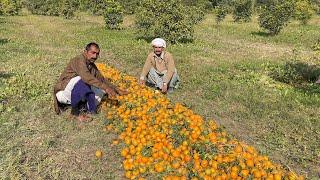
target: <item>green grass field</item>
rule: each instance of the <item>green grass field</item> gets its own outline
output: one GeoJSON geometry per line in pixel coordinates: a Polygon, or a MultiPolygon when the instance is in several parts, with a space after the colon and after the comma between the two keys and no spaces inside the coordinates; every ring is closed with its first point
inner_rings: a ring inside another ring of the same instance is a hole
{"type": "MultiPolygon", "coordinates": [[[[320,17],[314,17],[308,25],[302,26],[294,21],[277,36],[267,36],[259,27],[256,19],[249,23],[237,24],[229,17],[219,25],[215,23],[213,15],[208,15],[203,22],[195,27],[195,43],[169,45],[168,50],[174,55],[182,83],[181,88],[168,96],[174,102],[182,102],[196,112],[207,118],[213,118],[233,136],[257,148],[261,153],[269,155],[272,160],[310,179],[317,179],[320,175],[320,86],[311,83],[320,71],[319,55],[314,52],[311,47],[320,37],[320,17]]],[[[24,12],[24,15],[12,17],[0,17],[0,116],[0,177],[10,179],[123,179],[123,175],[119,147],[109,145],[116,136],[102,131],[105,122],[103,112],[91,123],[81,124],[67,120],[69,112],[60,116],[54,115],[52,103],[52,87],[70,58],[80,53],[87,42],[95,41],[101,45],[102,53],[99,61],[116,67],[126,73],[138,77],[147,54],[151,50],[150,43],[136,38],[132,17],[126,17],[122,31],[105,30],[102,17],[95,17],[81,14],[71,21],[58,17],[34,16],[24,12]],[[105,153],[100,161],[93,155],[98,148],[105,153]]]]}

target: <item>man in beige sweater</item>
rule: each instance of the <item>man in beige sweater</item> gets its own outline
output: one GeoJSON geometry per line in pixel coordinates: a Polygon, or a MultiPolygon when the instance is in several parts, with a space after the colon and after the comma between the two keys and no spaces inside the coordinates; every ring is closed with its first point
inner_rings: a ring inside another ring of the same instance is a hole
{"type": "Polygon", "coordinates": [[[170,92],[177,88],[180,80],[176,70],[174,60],[172,56],[169,52],[165,51],[166,45],[166,41],[161,38],[155,38],[151,43],[153,48],[153,52],[149,53],[146,60],[140,76],[140,84],[146,84],[159,89],[164,93],[170,92]]]}

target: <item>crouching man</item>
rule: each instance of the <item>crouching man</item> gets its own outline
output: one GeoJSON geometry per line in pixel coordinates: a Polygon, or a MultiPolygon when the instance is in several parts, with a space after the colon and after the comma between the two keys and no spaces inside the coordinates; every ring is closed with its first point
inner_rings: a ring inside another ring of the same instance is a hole
{"type": "Polygon", "coordinates": [[[165,51],[166,43],[164,39],[160,38],[155,38],[151,43],[153,48],[153,52],[149,53],[146,60],[139,80],[140,84],[146,84],[152,87],[159,89],[164,93],[171,92],[178,87],[179,81],[179,77],[176,69],[174,60],[172,56],[169,52],[165,51]]]}
{"type": "Polygon", "coordinates": [[[83,53],[71,59],[71,60],[61,75],[54,87],[54,100],[55,110],[57,114],[60,114],[63,109],[64,105],[71,105],[71,116],[81,121],[85,121],[89,120],[90,116],[89,114],[93,114],[97,113],[97,108],[103,96],[106,94],[110,97],[118,95],[122,95],[128,92],[121,90],[117,87],[104,78],[99,71],[94,63],[98,59],[100,51],[99,45],[93,42],[88,44],[87,44],[83,53]],[[82,109],[87,113],[80,113],[82,109]]]}

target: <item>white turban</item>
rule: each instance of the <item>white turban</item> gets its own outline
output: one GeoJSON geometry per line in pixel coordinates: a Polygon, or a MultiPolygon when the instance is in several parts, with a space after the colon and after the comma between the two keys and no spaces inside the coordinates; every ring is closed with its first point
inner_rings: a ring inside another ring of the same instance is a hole
{"type": "Polygon", "coordinates": [[[151,46],[161,47],[166,48],[166,43],[164,39],[160,38],[154,38],[156,39],[152,40],[151,44],[153,45],[151,46]]]}

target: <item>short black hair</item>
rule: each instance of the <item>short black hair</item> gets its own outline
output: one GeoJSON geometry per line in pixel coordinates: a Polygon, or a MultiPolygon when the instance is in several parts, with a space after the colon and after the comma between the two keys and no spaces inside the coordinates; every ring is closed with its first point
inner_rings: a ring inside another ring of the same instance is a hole
{"type": "Polygon", "coordinates": [[[94,42],[90,42],[90,43],[86,45],[85,50],[88,51],[89,51],[92,46],[93,46],[100,50],[100,48],[98,44],[94,42]]]}

